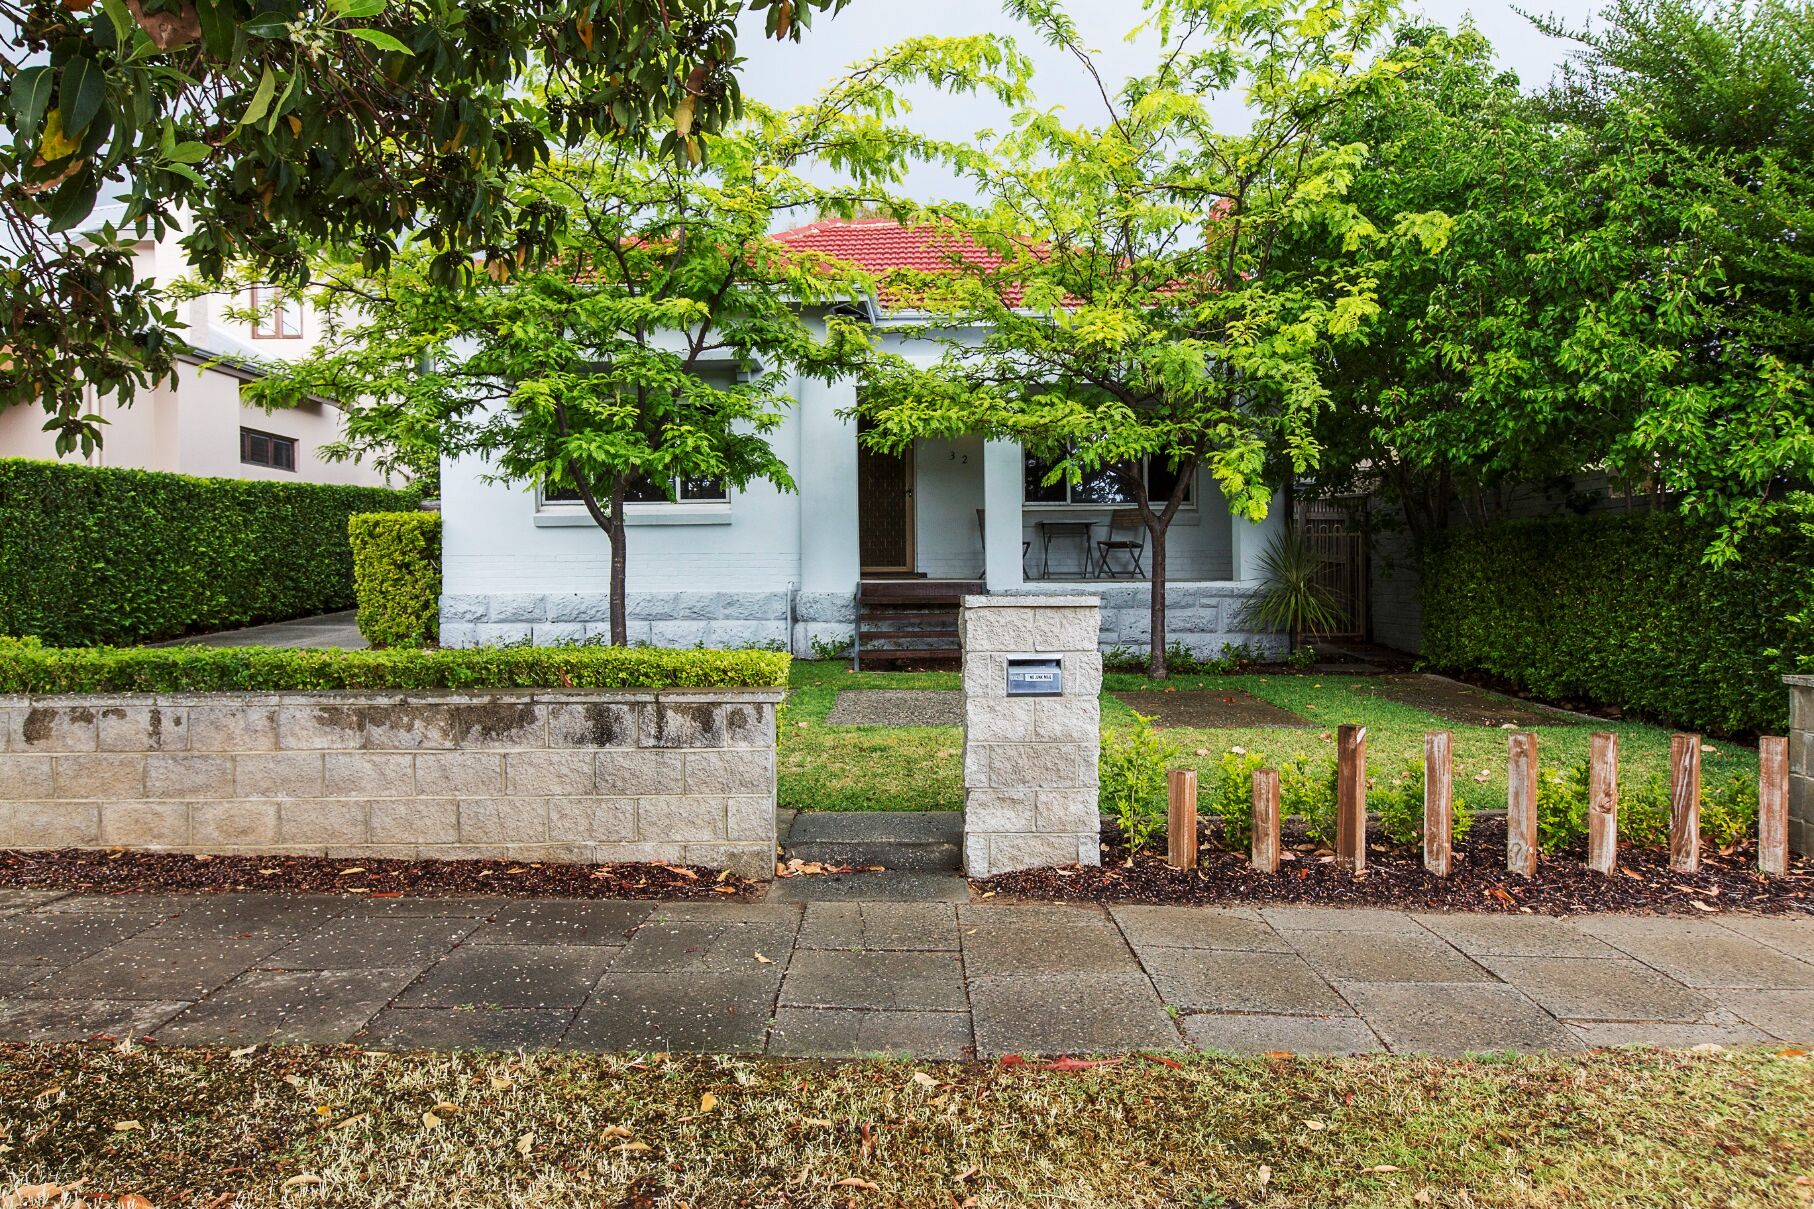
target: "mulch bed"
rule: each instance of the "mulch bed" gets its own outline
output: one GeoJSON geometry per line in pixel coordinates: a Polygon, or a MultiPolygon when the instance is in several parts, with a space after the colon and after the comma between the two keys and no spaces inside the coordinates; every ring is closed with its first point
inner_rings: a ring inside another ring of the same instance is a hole
{"type": "Polygon", "coordinates": [[[1138,713],[1153,718],[1156,728],[1222,729],[1227,728],[1309,728],[1317,724],[1297,714],[1238,690],[1224,689],[1198,691],[1139,690],[1113,693],[1115,697],[1138,713]]]}
{"type": "Polygon", "coordinates": [[[0,850],[0,887],[112,893],[188,891],[256,891],[291,894],[337,893],[366,898],[499,896],[601,899],[747,899],[759,885],[714,868],[651,863],[583,864],[465,860],[336,859],[282,856],[200,856],[182,853],[84,849],[0,850]]]}
{"type": "Polygon", "coordinates": [[[1758,877],[1751,844],[1724,854],[1703,849],[1700,872],[1691,876],[1670,871],[1666,851],[1621,848],[1619,871],[1609,878],[1586,869],[1583,850],[1540,860],[1538,876],[1529,880],[1506,871],[1504,818],[1477,818],[1467,842],[1455,846],[1454,872],[1446,880],[1423,871],[1420,853],[1388,847],[1374,835],[1365,875],[1357,879],[1305,843],[1299,826],[1286,824],[1284,848],[1294,856],[1273,876],[1252,871],[1246,857],[1216,845],[1219,822],[1206,823],[1198,870],[1181,872],[1166,865],[1162,853],[1141,852],[1133,856],[1105,831],[1102,867],[1019,871],[972,882],[977,889],[1004,898],[1111,903],[1211,904],[1292,904],[1565,914],[1612,911],[1705,915],[1734,910],[1814,914],[1814,859],[1792,858],[1789,876],[1775,880],[1758,877]]]}
{"type": "Polygon", "coordinates": [[[1419,709],[1460,725],[1502,727],[1509,724],[1516,727],[1584,725],[1587,719],[1533,702],[1516,700],[1493,691],[1430,675],[1411,674],[1381,677],[1364,690],[1392,702],[1419,709]]]}

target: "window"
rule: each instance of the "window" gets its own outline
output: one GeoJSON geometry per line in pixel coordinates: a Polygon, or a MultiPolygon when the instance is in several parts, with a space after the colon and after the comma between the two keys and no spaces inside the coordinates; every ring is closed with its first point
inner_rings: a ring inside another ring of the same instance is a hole
{"type": "Polygon", "coordinates": [[[252,336],[258,339],[297,339],[303,336],[300,306],[282,295],[280,291],[268,286],[254,286],[251,292],[251,302],[256,315],[252,325],[252,336]]]}
{"type": "Polygon", "coordinates": [[[241,463],[288,471],[296,470],[297,442],[294,438],[244,428],[240,429],[241,463]]]}
{"type": "MultiPolygon", "coordinates": [[[[721,480],[701,477],[681,477],[671,481],[673,499],[659,486],[652,482],[643,481],[626,492],[626,503],[666,504],[671,503],[728,503],[728,495],[721,480]]],[[[558,503],[579,503],[581,499],[578,490],[571,488],[546,488],[543,493],[543,502],[558,503]]],[[[601,506],[608,501],[600,495],[601,506]]]]}
{"type": "MultiPolygon", "coordinates": [[[[1064,478],[1049,484],[1043,482],[1054,463],[1028,454],[1025,458],[1024,498],[1026,503],[1055,506],[1106,507],[1130,506],[1136,503],[1130,485],[1115,471],[1104,469],[1087,474],[1075,485],[1064,478]]],[[[1143,462],[1149,500],[1160,501],[1168,498],[1179,477],[1162,461],[1149,460],[1143,462]]],[[[1192,503],[1191,487],[1186,487],[1185,504],[1192,503]]]]}

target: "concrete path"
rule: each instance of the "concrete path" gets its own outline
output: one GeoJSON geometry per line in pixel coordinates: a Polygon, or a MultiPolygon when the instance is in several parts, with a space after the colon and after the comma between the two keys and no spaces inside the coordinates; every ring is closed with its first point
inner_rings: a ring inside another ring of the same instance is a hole
{"type": "Polygon", "coordinates": [[[165,1044],[356,1041],[375,1048],[552,1047],[832,1056],[892,1052],[931,1058],[1198,1048],[1253,1052],[1459,1051],[1814,1040],[1814,917],[1709,919],[1416,914],[1374,910],[1169,908],[866,902],[653,903],[262,895],[82,895],[0,889],[0,1040],[79,1040],[96,1034],[150,1036],[165,1044]]]}
{"type": "Polygon", "coordinates": [[[339,612],[179,639],[152,645],[265,646],[295,648],[320,648],[365,649],[368,644],[356,627],[356,610],[339,612]]]}

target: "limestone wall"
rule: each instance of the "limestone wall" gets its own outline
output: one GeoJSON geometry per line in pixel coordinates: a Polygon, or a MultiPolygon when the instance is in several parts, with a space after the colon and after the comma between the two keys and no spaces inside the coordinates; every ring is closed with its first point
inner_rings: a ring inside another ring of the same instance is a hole
{"type": "Polygon", "coordinates": [[[1097,598],[1093,596],[966,596],[960,620],[963,638],[965,831],[965,869],[974,878],[1023,868],[1100,863],[1098,792],[1099,701],[1102,679],[1097,598]],[[1008,697],[1007,659],[1022,654],[1057,655],[1063,660],[1064,694],[1056,697],[1008,697]]]}
{"type": "Polygon", "coordinates": [[[1804,855],[1814,856],[1814,676],[1803,675],[1786,677],[1791,695],[1791,726],[1789,748],[1790,774],[1790,796],[1788,838],[1791,851],[1804,855]]]}
{"type": "Polygon", "coordinates": [[[477,693],[370,693],[0,696],[0,848],[91,846],[356,857],[537,859],[586,862],[658,860],[727,867],[752,878],[771,875],[775,848],[775,713],[780,690],[679,690],[631,692],[517,690],[477,693]]]}

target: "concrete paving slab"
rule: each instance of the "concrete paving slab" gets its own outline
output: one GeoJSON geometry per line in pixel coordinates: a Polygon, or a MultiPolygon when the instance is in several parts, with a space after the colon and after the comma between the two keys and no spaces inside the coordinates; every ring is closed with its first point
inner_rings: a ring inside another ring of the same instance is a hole
{"type": "Polygon", "coordinates": [[[1742,936],[1713,921],[1659,917],[1599,916],[1583,919],[1582,929],[1685,985],[1700,988],[1814,989],[1814,964],[1798,960],[1769,945],[1742,936]]]}
{"type": "Polygon", "coordinates": [[[164,646],[193,645],[236,647],[241,646],[270,646],[290,648],[319,648],[364,649],[369,645],[357,628],[355,610],[336,612],[203,635],[192,636],[152,645],[164,646]]]}
{"type": "Polygon", "coordinates": [[[1568,1028],[1589,1048],[1650,1047],[1685,1049],[1701,1045],[1746,1045],[1769,1041],[1770,1037],[1763,1030],[1741,1023],[1735,1025],[1607,1022],[1582,1023],[1566,1022],[1568,1028]]]}
{"type": "Polygon", "coordinates": [[[360,1043],[371,1049],[408,1050],[506,1050],[551,1048],[558,1043],[576,1015],[575,1009],[423,1009],[390,1007],[380,1012],[367,1027],[360,1043]]]}
{"type": "Polygon", "coordinates": [[[966,971],[973,977],[1019,975],[1113,974],[1140,975],[1142,966],[1118,931],[1104,916],[1074,912],[1071,918],[1046,918],[1028,911],[1019,923],[959,924],[966,971]]]}
{"type": "Polygon", "coordinates": [[[36,910],[38,914],[68,914],[91,915],[118,912],[156,914],[165,918],[174,918],[198,896],[191,894],[174,894],[123,892],[69,894],[50,901],[36,910]]]}
{"type": "Polygon", "coordinates": [[[344,895],[275,895],[228,893],[190,896],[174,919],[164,921],[146,937],[170,937],[173,941],[232,937],[247,938],[262,937],[296,938],[316,929],[347,912],[351,901],[344,895]]]}
{"type": "Polygon", "coordinates": [[[239,1047],[250,1043],[333,1044],[348,1041],[417,976],[414,969],[368,970],[349,971],[253,971],[158,1027],[155,1036],[166,1045],[232,1044],[239,1047]]]}
{"type": "Polygon", "coordinates": [[[1384,1051],[1384,1047],[1365,1022],[1353,1016],[1309,1016],[1197,1014],[1185,1016],[1181,1025],[1186,1039],[1194,1049],[1245,1055],[1284,1052],[1303,1055],[1346,1056],[1384,1051]]]}
{"type": "Polygon", "coordinates": [[[9,963],[53,969],[64,968],[141,933],[165,920],[164,914],[145,912],[58,912],[44,911],[8,914],[0,918],[0,952],[9,963]]]}
{"type": "Polygon", "coordinates": [[[863,902],[850,903],[809,903],[796,943],[800,949],[844,949],[902,951],[956,951],[959,947],[957,917],[952,905],[940,903],[863,902]]]}
{"type": "Polygon", "coordinates": [[[1459,1055],[1469,1052],[1575,1050],[1582,1048],[1580,1039],[1515,988],[1498,984],[1344,983],[1336,987],[1393,1052],[1459,1055]]]}
{"type": "Polygon", "coordinates": [[[934,1060],[956,1060],[966,1057],[972,1050],[972,1028],[969,1012],[879,1011],[782,1007],[778,1009],[768,1045],[768,1053],[777,1056],[831,1058],[894,1056],[934,1060]]]}
{"type": "Polygon", "coordinates": [[[442,897],[427,895],[406,896],[398,899],[375,900],[363,897],[348,907],[345,917],[394,918],[487,918],[514,900],[497,896],[442,897]]]}
{"type": "Polygon", "coordinates": [[[413,968],[419,971],[445,955],[472,932],[479,922],[470,918],[426,917],[374,918],[356,917],[338,919],[272,953],[261,963],[265,968],[292,970],[341,970],[367,968],[413,968]]]}
{"type": "Polygon", "coordinates": [[[185,1001],[62,999],[19,999],[0,1000],[0,1035],[10,1040],[33,1042],[77,1042],[96,1037],[139,1038],[154,1032],[162,1023],[190,1006],[185,1001]]]}
{"type": "Polygon", "coordinates": [[[1294,954],[1208,950],[1148,949],[1141,954],[1156,988],[1167,1004],[1183,1012],[1227,1012],[1330,1015],[1351,1015],[1349,1006],[1308,963],[1294,954]]]}
{"type": "Polygon", "coordinates": [[[1764,916],[1733,914],[1720,916],[1717,921],[1721,926],[1742,936],[1768,945],[1802,960],[1814,959],[1814,916],[1764,916]]]}
{"type": "MultiPolygon", "coordinates": [[[[947,811],[806,811],[796,815],[790,830],[783,839],[784,846],[799,843],[865,844],[870,843],[963,843],[963,816],[960,810],[947,811]]],[[[961,701],[962,694],[951,693],[961,701]]]]}
{"type": "Polygon", "coordinates": [[[1507,914],[1423,913],[1412,916],[1422,926],[1465,954],[1544,957],[1617,957],[1620,953],[1603,942],[1581,931],[1570,922],[1552,916],[1507,914]]]}
{"type": "Polygon", "coordinates": [[[473,944],[597,944],[620,945],[627,943],[633,930],[650,916],[652,904],[644,902],[535,900],[529,899],[504,904],[466,940],[473,944]]]}
{"type": "Polygon", "coordinates": [[[1354,932],[1394,933],[1406,935],[1427,935],[1426,930],[1412,917],[1401,912],[1384,909],[1332,907],[1328,908],[1287,906],[1263,908],[1260,915],[1274,928],[1282,933],[1307,930],[1324,930],[1354,932]]]}
{"type": "Polygon", "coordinates": [[[396,1000],[397,1007],[529,1008],[548,1009],[579,1007],[619,950],[608,946],[488,945],[459,947],[435,965],[396,1000]]]}
{"type": "Polygon", "coordinates": [[[803,905],[767,899],[757,902],[716,899],[653,903],[648,922],[661,923],[730,923],[786,925],[797,928],[804,912],[803,905]]]}
{"type": "Polygon", "coordinates": [[[1179,1034],[1144,975],[1082,973],[1069,976],[996,976],[971,979],[972,1014],[978,1055],[992,1058],[1011,1053],[1042,1054],[1117,1053],[1149,1049],[1173,1049],[1182,1046],[1179,1034]]]}
{"type": "Polygon", "coordinates": [[[953,903],[967,902],[971,897],[969,882],[960,873],[887,869],[883,871],[846,874],[797,876],[779,879],[770,891],[772,900],[787,903],[869,901],[953,903]]]}
{"type": "Polygon", "coordinates": [[[704,973],[681,980],[665,974],[607,973],[562,1040],[563,1048],[608,1052],[631,1050],[682,1052],[758,1053],[765,1048],[780,978],[779,972],[725,974],[704,973]]]}
{"type": "Polygon", "coordinates": [[[640,926],[610,967],[613,973],[663,973],[676,974],[737,973],[784,968],[791,955],[795,933],[795,925],[760,923],[650,923],[640,926]]]}
{"type": "Polygon", "coordinates": [[[782,983],[779,1003],[794,1007],[960,1011],[967,1010],[963,968],[956,952],[902,952],[815,950],[796,953],[782,983]]]}
{"type": "Polygon", "coordinates": [[[43,906],[71,892],[65,891],[0,887],[0,912],[29,910],[43,906]]]}
{"type": "Polygon", "coordinates": [[[253,967],[284,943],[281,937],[242,939],[192,939],[179,944],[166,937],[152,941],[142,936],[105,949],[26,988],[29,995],[39,998],[192,1002],[198,1000],[253,967]]]}
{"type": "Polygon", "coordinates": [[[1519,989],[1553,1015],[1575,1021],[1669,1022],[1690,1023],[1701,1021],[1715,1007],[1712,1001],[1630,959],[1507,957],[1482,956],[1479,960],[1496,976],[1519,989]]]}
{"type": "Polygon", "coordinates": [[[1128,941],[1138,952],[1149,947],[1291,952],[1291,946],[1253,909],[1130,905],[1110,907],[1110,913],[1128,941]]]}
{"type": "Polygon", "coordinates": [[[1814,995],[1795,990],[1748,990],[1729,992],[1721,996],[1721,1002],[1742,1020],[1761,1029],[1780,1040],[1801,1043],[1814,1043],[1814,995]]]}
{"type": "Polygon", "coordinates": [[[1363,933],[1339,931],[1295,931],[1288,933],[1292,946],[1320,974],[1331,981],[1455,983],[1492,981],[1490,976],[1473,961],[1431,934],[1363,933]]]}

